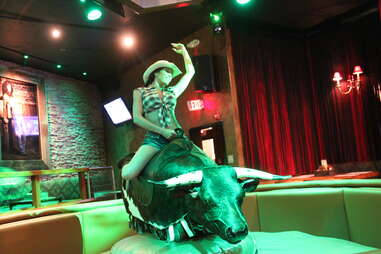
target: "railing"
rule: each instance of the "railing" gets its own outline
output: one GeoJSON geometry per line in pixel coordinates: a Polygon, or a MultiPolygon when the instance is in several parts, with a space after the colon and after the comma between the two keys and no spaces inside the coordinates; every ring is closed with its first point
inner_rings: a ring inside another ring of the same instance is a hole
{"type": "Polygon", "coordinates": [[[111,167],[98,167],[100,168],[78,168],[60,169],[38,170],[27,171],[9,172],[0,172],[0,178],[31,177],[32,187],[32,205],[37,208],[41,206],[41,176],[63,174],[78,173],[79,181],[80,199],[88,199],[90,191],[89,183],[86,179],[86,173],[90,172],[92,169],[96,170],[103,169],[111,169],[113,178],[113,186],[115,186],[113,168],[111,167]]]}

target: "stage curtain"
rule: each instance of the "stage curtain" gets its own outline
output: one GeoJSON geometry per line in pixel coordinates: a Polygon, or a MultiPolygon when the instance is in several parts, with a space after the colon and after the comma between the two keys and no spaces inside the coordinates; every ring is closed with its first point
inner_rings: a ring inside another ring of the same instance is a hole
{"type": "Polygon", "coordinates": [[[249,33],[240,27],[240,31],[232,29],[232,42],[234,63],[235,67],[241,125],[243,136],[244,155],[247,166],[260,169],[279,174],[300,174],[307,173],[316,166],[318,154],[315,148],[318,144],[313,111],[312,89],[308,83],[307,60],[303,41],[297,38],[279,37],[271,34],[255,33],[249,33]]]}
{"type": "Polygon", "coordinates": [[[308,64],[310,68],[310,73],[318,109],[315,116],[323,126],[316,128],[320,132],[322,145],[319,151],[320,155],[333,163],[364,161],[373,161],[381,159],[381,105],[376,93],[380,77],[381,56],[379,48],[381,40],[379,29],[378,15],[372,15],[353,23],[349,23],[322,33],[306,40],[308,47],[308,64]],[[355,90],[347,95],[341,94],[331,81],[335,72],[339,71],[345,80],[352,73],[355,65],[360,65],[365,73],[361,76],[364,80],[359,91],[355,90]]]}
{"type": "MultiPolygon", "coordinates": [[[[354,93],[344,96],[335,90],[332,78],[334,71],[351,74],[354,65],[360,65],[369,72],[379,64],[379,54],[372,45],[368,38],[360,41],[348,32],[352,27],[346,27],[340,33],[336,30],[307,39],[288,34],[259,32],[251,27],[231,25],[232,45],[238,96],[241,126],[243,135],[244,155],[247,166],[266,170],[273,173],[296,175],[310,173],[318,167],[321,159],[327,159],[329,163],[339,163],[353,161],[366,161],[380,159],[380,142],[374,139],[380,139],[380,118],[374,115],[379,113],[380,108],[372,89],[370,80],[366,87],[361,89],[359,94],[354,93]],[[338,65],[334,63],[339,63],[346,68],[336,70],[338,65]],[[347,39],[337,41],[340,36],[347,39]],[[368,61],[374,61],[370,65],[368,61]],[[335,38],[330,36],[336,34],[335,38]],[[371,47],[366,49],[361,47],[371,47]]],[[[366,31],[361,34],[365,37],[366,31]]],[[[374,73],[380,72],[374,69],[374,73]]]]}

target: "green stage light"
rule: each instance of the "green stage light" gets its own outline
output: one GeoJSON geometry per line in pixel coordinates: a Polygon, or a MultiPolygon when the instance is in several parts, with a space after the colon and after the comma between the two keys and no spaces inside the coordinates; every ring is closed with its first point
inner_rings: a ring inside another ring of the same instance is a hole
{"type": "Polygon", "coordinates": [[[80,3],[85,3],[87,1],[85,0],[79,0],[80,3]]]}
{"type": "Polygon", "coordinates": [[[252,0],[236,0],[237,3],[243,5],[248,3],[252,0]]]}
{"type": "Polygon", "coordinates": [[[83,76],[87,76],[87,72],[83,72],[82,74],[83,76]]]}
{"type": "Polygon", "coordinates": [[[23,55],[24,60],[25,59],[29,59],[29,56],[27,55],[23,55]]]}
{"type": "Polygon", "coordinates": [[[57,69],[61,69],[62,67],[62,65],[58,64],[56,66],[57,69]]]}
{"type": "Polygon", "coordinates": [[[87,13],[87,19],[91,21],[93,21],[97,20],[101,18],[103,14],[101,10],[98,8],[91,8],[87,13]]]}
{"type": "Polygon", "coordinates": [[[210,13],[210,17],[211,21],[213,24],[217,24],[221,22],[222,20],[222,16],[223,16],[222,12],[216,12],[214,13],[210,13]]]}

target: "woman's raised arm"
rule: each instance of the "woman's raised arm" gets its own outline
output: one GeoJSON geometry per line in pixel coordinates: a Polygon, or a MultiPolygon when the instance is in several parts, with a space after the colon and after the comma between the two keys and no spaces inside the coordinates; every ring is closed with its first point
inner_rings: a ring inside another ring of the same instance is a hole
{"type": "Polygon", "coordinates": [[[186,71],[179,81],[174,87],[173,85],[173,90],[177,98],[178,97],[184,92],[184,91],[188,86],[191,80],[195,73],[195,70],[191,59],[184,45],[180,43],[171,43],[175,52],[182,55],[184,60],[185,68],[186,71]]]}

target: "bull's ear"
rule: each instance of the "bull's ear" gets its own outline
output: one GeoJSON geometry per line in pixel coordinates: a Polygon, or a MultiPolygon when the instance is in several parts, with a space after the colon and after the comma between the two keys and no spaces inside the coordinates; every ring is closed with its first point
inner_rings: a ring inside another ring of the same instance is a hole
{"type": "Polygon", "coordinates": [[[245,192],[251,192],[255,191],[255,190],[257,187],[259,183],[259,180],[257,179],[249,179],[245,180],[241,182],[240,183],[240,184],[242,188],[245,192]]]}

